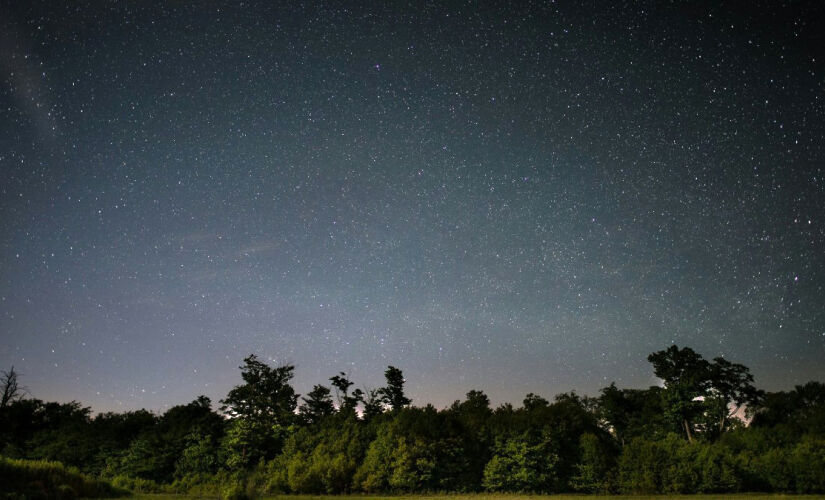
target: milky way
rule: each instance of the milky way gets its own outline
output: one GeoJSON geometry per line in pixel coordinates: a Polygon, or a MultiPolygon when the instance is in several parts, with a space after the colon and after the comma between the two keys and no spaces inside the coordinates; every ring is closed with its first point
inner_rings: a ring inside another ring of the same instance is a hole
{"type": "Polygon", "coordinates": [[[49,400],[78,400],[98,410],[162,409],[204,394],[219,400],[239,379],[241,359],[252,352],[273,363],[294,363],[299,393],[343,370],[358,386],[377,387],[388,364],[404,369],[413,403],[443,407],[470,389],[484,389],[494,401],[519,403],[527,391],[549,396],[572,389],[591,395],[614,380],[625,388],[656,384],[646,356],[673,343],[746,364],[764,389],[783,388],[825,376],[825,46],[818,2],[728,4],[648,2],[581,7],[580,2],[429,3],[368,2],[366,6],[291,2],[124,2],[2,2],[0,24],[0,368],[15,366],[32,396],[49,400]]]}

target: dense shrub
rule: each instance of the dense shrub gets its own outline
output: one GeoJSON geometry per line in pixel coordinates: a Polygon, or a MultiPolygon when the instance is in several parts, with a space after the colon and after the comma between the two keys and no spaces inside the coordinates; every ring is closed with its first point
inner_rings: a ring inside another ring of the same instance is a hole
{"type": "Polygon", "coordinates": [[[586,433],[581,435],[579,442],[581,458],[576,467],[576,473],[571,480],[571,484],[576,491],[587,493],[606,493],[613,490],[615,458],[615,452],[594,434],[586,433]]]}
{"type": "Polygon", "coordinates": [[[526,432],[517,436],[499,438],[496,442],[493,456],[485,468],[483,482],[484,487],[491,491],[528,492],[543,492],[548,493],[557,491],[558,483],[556,468],[559,460],[555,444],[550,437],[549,431],[545,429],[541,431],[526,432]]]}
{"type": "Polygon", "coordinates": [[[795,481],[795,492],[800,493],[816,493],[825,492],[825,439],[809,437],[797,444],[788,457],[788,462],[795,481]]]}
{"type": "Polygon", "coordinates": [[[735,492],[740,490],[742,482],[737,470],[736,459],[729,449],[722,445],[716,443],[712,444],[703,443],[698,449],[694,456],[694,464],[699,480],[696,489],[696,493],[718,493],[735,492]]]}
{"type": "Polygon", "coordinates": [[[664,439],[655,441],[638,438],[625,447],[619,459],[618,470],[619,489],[624,493],[641,494],[673,493],[680,494],[707,493],[721,493],[738,491],[741,483],[737,470],[735,458],[728,449],[721,445],[701,442],[690,443],[675,434],[670,434],[664,439]]]}
{"type": "Polygon", "coordinates": [[[112,478],[111,482],[113,486],[130,491],[134,493],[145,494],[165,493],[170,491],[170,486],[159,484],[152,480],[122,475],[119,475],[112,478]]]}
{"type": "Polygon", "coordinates": [[[353,484],[353,477],[373,437],[369,426],[353,417],[348,418],[340,415],[328,420],[323,426],[317,425],[298,429],[286,439],[282,453],[273,460],[260,467],[257,474],[266,477],[262,488],[267,493],[293,493],[338,494],[351,492],[353,484]]]}
{"type": "Polygon", "coordinates": [[[94,498],[123,496],[129,493],[106,482],[90,478],[75,469],[68,468],[57,462],[37,461],[0,457],[0,482],[3,486],[3,493],[22,495],[27,498],[50,498],[55,499],[94,498]]]}

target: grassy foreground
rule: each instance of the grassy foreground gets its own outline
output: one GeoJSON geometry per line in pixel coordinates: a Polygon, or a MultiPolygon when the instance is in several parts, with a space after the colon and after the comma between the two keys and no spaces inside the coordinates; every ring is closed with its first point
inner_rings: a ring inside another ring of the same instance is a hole
{"type": "MultiPolygon", "coordinates": [[[[748,493],[738,493],[736,494],[679,495],[597,495],[575,494],[542,495],[498,494],[404,495],[392,496],[382,495],[378,496],[366,495],[286,495],[264,496],[260,500],[529,500],[533,499],[556,500],[646,500],[679,499],[714,500],[746,500],[750,499],[771,500],[791,499],[810,500],[825,500],[825,495],[800,495],[748,493]]],[[[128,498],[147,500],[178,500],[196,498],[218,498],[216,497],[192,497],[177,495],[157,494],[153,495],[136,495],[128,498]]]]}

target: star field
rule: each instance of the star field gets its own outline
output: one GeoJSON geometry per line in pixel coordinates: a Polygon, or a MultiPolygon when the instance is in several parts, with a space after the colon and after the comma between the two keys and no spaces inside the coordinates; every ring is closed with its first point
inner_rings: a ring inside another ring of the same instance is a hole
{"type": "Polygon", "coordinates": [[[168,407],[204,393],[217,401],[240,379],[238,367],[246,354],[297,365],[295,385],[301,394],[342,370],[359,386],[379,387],[387,364],[403,368],[414,403],[444,406],[473,388],[485,390],[494,402],[519,402],[528,391],[548,396],[573,389],[591,395],[614,380],[626,387],[655,384],[646,356],[673,343],[690,346],[708,358],[721,355],[750,367],[760,388],[778,389],[825,376],[825,72],[820,6],[802,1],[737,4],[644,2],[583,7],[574,2],[396,3],[342,6],[317,3],[2,2],[0,16],[0,367],[15,366],[33,397],[81,401],[97,410],[168,407]]]}

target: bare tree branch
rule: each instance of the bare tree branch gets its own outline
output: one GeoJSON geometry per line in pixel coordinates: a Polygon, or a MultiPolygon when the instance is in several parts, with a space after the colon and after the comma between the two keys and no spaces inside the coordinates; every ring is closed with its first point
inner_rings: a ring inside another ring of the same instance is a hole
{"type": "Polygon", "coordinates": [[[25,388],[19,385],[18,378],[18,374],[13,367],[8,371],[2,371],[2,377],[0,377],[0,385],[2,385],[2,397],[0,397],[0,408],[4,408],[13,402],[22,398],[25,393],[25,388]]]}

